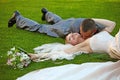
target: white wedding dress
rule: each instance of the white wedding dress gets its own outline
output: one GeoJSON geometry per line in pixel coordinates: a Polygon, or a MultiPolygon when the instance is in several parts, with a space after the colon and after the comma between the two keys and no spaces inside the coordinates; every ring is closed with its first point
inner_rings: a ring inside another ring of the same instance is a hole
{"type": "Polygon", "coordinates": [[[18,78],[17,80],[120,80],[120,61],[116,61],[118,62],[97,62],[91,63],[75,64],[69,64],[61,66],[47,68],[34,71],[27,74],[23,76],[18,78]]]}

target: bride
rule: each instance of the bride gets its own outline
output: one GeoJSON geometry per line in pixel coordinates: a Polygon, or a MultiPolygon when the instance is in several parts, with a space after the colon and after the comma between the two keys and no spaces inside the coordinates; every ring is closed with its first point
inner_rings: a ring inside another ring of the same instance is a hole
{"type": "MultiPolygon", "coordinates": [[[[59,59],[64,59],[64,58],[68,60],[70,60],[74,58],[74,54],[66,54],[64,51],[64,49],[66,49],[70,48],[74,46],[73,44],[78,44],[78,41],[80,43],[84,41],[84,40],[81,36],[80,34],[76,33],[70,33],[66,38],[66,44],[56,43],[45,44],[41,46],[39,46],[35,48],[34,49],[34,53],[37,53],[35,54],[30,54],[29,52],[29,55],[32,60],[37,62],[46,60],[50,59],[54,60],[59,59]]],[[[76,54],[79,54],[83,52],[83,51],[78,52],[80,51],[76,52],[76,54]]]]}
{"type": "MultiPolygon", "coordinates": [[[[120,61],[116,61],[118,62],[97,62],[91,63],[75,64],[71,64],[55,67],[48,68],[31,72],[17,79],[18,80],[74,80],[72,79],[79,80],[114,80],[120,80],[120,61]]],[[[72,57],[74,53],[75,55],[77,52],[77,54],[81,52],[81,53],[83,52],[88,54],[93,52],[97,52],[102,53],[102,52],[107,53],[109,54],[111,58],[113,58],[120,59],[120,31],[114,36],[116,37],[111,36],[108,32],[104,31],[101,32],[82,42],[77,45],[73,46],[69,44],[63,45],[64,44],[60,44],[56,47],[59,47],[60,49],[53,47],[49,45],[42,45],[44,46],[35,48],[38,53],[39,54],[30,54],[31,57],[33,57],[33,60],[40,58],[51,58],[51,56],[56,54],[58,55],[53,57],[57,57],[62,55],[66,56],[66,54],[68,58],[72,57]],[[45,51],[45,46],[47,46],[49,49],[45,51]],[[48,57],[48,55],[50,51],[50,55],[48,57]],[[47,54],[47,56],[42,54],[47,54]],[[60,46],[61,45],[62,45],[62,49],[60,46]],[[69,55],[72,55],[72,56],[69,57],[69,55]],[[53,55],[52,53],[53,51],[53,55]],[[68,47],[65,47],[66,46],[68,47]]],[[[53,46],[57,44],[52,44],[53,46]]],[[[69,36],[67,39],[69,40],[69,36]]]]}

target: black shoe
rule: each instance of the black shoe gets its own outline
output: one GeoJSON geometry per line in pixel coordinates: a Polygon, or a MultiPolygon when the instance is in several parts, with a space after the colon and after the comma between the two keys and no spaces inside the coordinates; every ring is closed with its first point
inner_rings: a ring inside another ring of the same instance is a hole
{"type": "Polygon", "coordinates": [[[49,11],[45,8],[42,8],[41,11],[43,14],[41,19],[44,21],[45,19],[45,14],[49,11]]]}
{"type": "Polygon", "coordinates": [[[12,16],[8,22],[8,27],[12,27],[16,22],[16,16],[20,15],[21,14],[17,11],[14,11],[13,15],[12,16]]]}

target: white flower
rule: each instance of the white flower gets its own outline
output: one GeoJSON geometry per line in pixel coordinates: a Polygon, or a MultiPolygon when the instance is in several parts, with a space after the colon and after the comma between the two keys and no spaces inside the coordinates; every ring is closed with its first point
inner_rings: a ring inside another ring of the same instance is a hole
{"type": "Polygon", "coordinates": [[[16,55],[19,56],[22,54],[18,52],[17,51],[16,55]]]}
{"type": "Polygon", "coordinates": [[[23,60],[22,56],[20,59],[21,63],[23,60]]]}
{"type": "Polygon", "coordinates": [[[10,49],[12,50],[10,51],[15,51],[15,47],[14,47],[10,49]]]}
{"type": "Polygon", "coordinates": [[[29,59],[28,55],[25,54],[21,57],[24,59],[29,59]]]}
{"type": "Polygon", "coordinates": [[[12,65],[11,60],[10,62],[10,58],[9,60],[8,58],[7,65],[12,65]]]}
{"type": "Polygon", "coordinates": [[[16,56],[16,54],[14,54],[11,56],[15,58],[16,56]]]}
{"type": "Polygon", "coordinates": [[[12,51],[8,51],[7,54],[8,56],[14,53],[12,51]]]}
{"type": "Polygon", "coordinates": [[[24,61],[25,60],[30,59],[28,55],[23,52],[21,54],[20,61],[24,61]]]}
{"type": "Polygon", "coordinates": [[[20,63],[18,64],[17,65],[18,68],[23,68],[25,66],[21,63],[20,63]]]}
{"type": "Polygon", "coordinates": [[[11,62],[16,60],[16,58],[14,57],[10,59],[11,62]]]}

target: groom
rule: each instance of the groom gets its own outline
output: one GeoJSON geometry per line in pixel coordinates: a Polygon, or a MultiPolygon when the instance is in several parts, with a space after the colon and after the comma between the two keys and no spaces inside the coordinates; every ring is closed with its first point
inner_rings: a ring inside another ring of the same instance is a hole
{"type": "Polygon", "coordinates": [[[86,39],[99,32],[103,30],[105,30],[109,32],[113,32],[111,31],[113,30],[115,26],[115,22],[109,20],[101,19],[94,19],[78,18],[72,18],[64,20],[59,16],[48,11],[47,9],[43,8],[42,9],[42,15],[43,13],[42,20],[48,21],[47,22],[51,24],[40,24],[34,21],[24,17],[17,11],[14,12],[13,15],[8,22],[8,27],[12,27],[16,22],[16,27],[19,28],[31,31],[35,31],[40,33],[44,33],[50,36],[56,37],[60,37],[64,38],[70,33],[77,33],[81,34],[82,38],[85,39],[86,39]]]}

